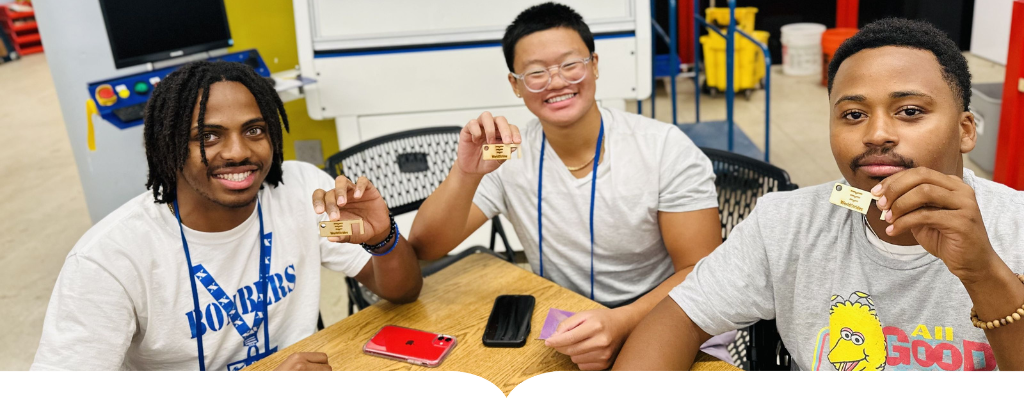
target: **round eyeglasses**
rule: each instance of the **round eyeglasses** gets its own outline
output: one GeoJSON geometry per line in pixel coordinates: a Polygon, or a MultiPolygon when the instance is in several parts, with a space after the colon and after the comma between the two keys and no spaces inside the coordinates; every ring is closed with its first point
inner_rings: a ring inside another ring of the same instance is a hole
{"type": "Polygon", "coordinates": [[[527,90],[537,93],[546,90],[550,84],[552,79],[550,71],[554,68],[558,68],[558,75],[566,82],[570,84],[577,84],[586,78],[588,63],[592,60],[592,56],[585,58],[566,61],[559,65],[550,66],[546,68],[533,70],[521,74],[511,73],[513,77],[523,82],[527,90]]]}

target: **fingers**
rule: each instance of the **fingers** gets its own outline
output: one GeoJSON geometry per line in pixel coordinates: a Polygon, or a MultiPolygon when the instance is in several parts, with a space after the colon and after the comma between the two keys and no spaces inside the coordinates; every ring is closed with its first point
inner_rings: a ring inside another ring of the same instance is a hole
{"type": "Polygon", "coordinates": [[[578,365],[593,363],[600,364],[605,364],[610,363],[612,356],[612,351],[608,349],[599,350],[589,351],[578,355],[570,356],[571,360],[578,365]]]}
{"type": "Polygon", "coordinates": [[[557,348],[558,351],[571,357],[584,355],[590,353],[603,351],[609,349],[611,345],[611,341],[607,336],[598,334],[599,335],[594,335],[576,344],[565,347],[557,348]]]}
{"type": "Polygon", "coordinates": [[[505,117],[499,116],[494,118],[494,121],[501,143],[506,144],[514,143],[513,142],[511,130],[509,126],[510,126],[505,117]]]}
{"type": "Polygon", "coordinates": [[[481,115],[478,120],[481,127],[482,126],[485,137],[486,143],[496,143],[500,140],[497,136],[497,131],[495,126],[495,122],[493,117],[490,112],[485,111],[481,115]]]}
{"type": "Polygon", "coordinates": [[[312,198],[312,203],[314,210],[316,214],[321,214],[325,212],[325,208],[324,199],[327,192],[322,189],[318,189],[313,192],[312,198]]]}
{"type": "Polygon", "coordinates": [[[314,363],[327,364],[328,362],[328,357],[326,353],[320,352],[302,352],[295,355],[299,355],[308,362],[314,363]]]}
{"type": "Polygon", "coordinates": [[[328,362],[328,358],[325,353],[315,352],[302,352],[289,355],[286,359],[276,370],[297,371],[331,371],[332,369],[328,362]]]}
{"type": "MultiPolygon", "coordinates": [[[[583,341],[591,337],[600,330],[594,323],[579,323],[574,325],[570,324],[573,328],[560,332],[556,331],[556,333],[545,341],[547,347],[563,348],[583,341]]],[[[570,318],[562,322],[559,327],[561,329],[563,325],[574,319],[570,318]]]]}
{"type": "Polygon", "coordinates": [[[352,189],[354,185],[350,179],[344,175],[336,177],[336,184],[334,192],[337,197],[336,206],[342,206],[347,203],[348,199],[348,191],[352,189]]]}
{"type": "Polygon", "coordinates": [[[895,219],[885,230],[889,236],[897,236],[901,234],[909,232],[916,228],[929,227],[942,231],[946,231],[950,230],[957,220],[955,214],[958,212],[950,210],[926,207],[917,209],[912,212],[895,219]]]}
{"type": "Polygon", "coordinates": [[[366,189],[370,184],[369,180],[364,176],[360,176],[355,184],[355,189],[353,195],[353,199],[361,199],[363,194],[366,189]]]}
{"type": "Polygon", "coordinates": [[[464,127],[460,133],[460,139],[464,141],[467,140],[475,144],[481,144],[484,142],[485,138],[482,128],[478,119],[473,119],[464,127]]]}
{"type": "Polygon", "coordinates": [[[582,312],[573,315],[559,323],[558,327],[556,329],[556,334],[564,332],[571,330],[575,328],[584,322],[590,315],[586,312],[582,312]]]}
{"type": "Polygon", "coordinates": [[[899,218],[920,208],[934,208],[955,210],[961,208],[961,201],[952,191],[942,187],[926,183],[914,187],[902,195],[892,201],[880,206],[881,209],[883,206],[886,214],[885,220],[890,223],[899,218]]]}
{"type": "Polygon", "coordinates": [[[581,371],[600,371],[605,370],[612,365],[608,364],[594,363],[587,364],[577,364],[581,371]]]}
{"type": "Polygon", "coordinates": [[[482,143],[494,144],[498,143],[505,144],[521,144],[521,136],[518,127],[509,124],[507,119],[503,116],[494,116],[489,112],[485,111],[476,119],[470,121],[460,132],[460,139],[464,141],[470,141],[476,144],[484,144],[482,143]]]}
{"type": "Polygon", "coordinates": [[[966,186],[961,179],[924,167],[918,167],[911,169],[902,171],[886,178],[872,189],[871,193],[876,196],[880,196],[881,207],[887,207],[886,205],[898,198],[915,187],[924,183],[935,185],[952,191],[957,190],[966,186]]]}
{"type": "Polygon", "coordinates": [[[324,195],[324,207],[329,219],[335,221],[340,219],[340,214],[338,205],[338,201],[336,195],[337,190],[327,190],[324,195]]]}
{"type": "Polygon", "coordinates": [[[357,201],[368,201],[377,199],[381,197],[380,193],[370,180],[364,176],[360,176],[354,185],[348,189],[354,192],[349,200],[349,203],[353,203],[357,201]]]}

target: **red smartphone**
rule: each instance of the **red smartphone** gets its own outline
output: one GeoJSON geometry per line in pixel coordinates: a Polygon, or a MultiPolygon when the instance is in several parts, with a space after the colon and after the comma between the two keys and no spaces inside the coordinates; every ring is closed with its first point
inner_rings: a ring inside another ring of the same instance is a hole
{"type": "Polygon", "coordinates": [[[363,350],[366,354],[402,361],[417,365],[428,367],[437,367],[446,357],[456,345],[457,341],[454,336],[427,332],[393,325],[387,325],[382,328],[364,345],[363,350]]]}

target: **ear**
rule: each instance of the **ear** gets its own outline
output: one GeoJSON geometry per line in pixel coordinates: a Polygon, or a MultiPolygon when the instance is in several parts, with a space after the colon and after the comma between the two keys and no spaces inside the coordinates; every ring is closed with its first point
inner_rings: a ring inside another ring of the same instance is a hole
{"type": "Polygon", "coordinates": [[[507,77],[508,80],[513,92],[517,98],[522,98],[522,94],[519,90],[518,86],[518,82],[514,76],[510,73],[507,77]]]}
{"type": "Polygon", "coordinates": [[[974,114],[970,111],[966,111],[961,114],[959,123],[960,129],[960,152],[965,154],[971,151],[975,148],[977,136],[977,131],[974,114]]]}
{"type": "Polygon", "coordinates": [[[595,77],[595,79],[599,78],[599,74],[598,63],[599,57],[597,53],[596,52],[592,54],[592,64],[593,70],[595,77]]]}

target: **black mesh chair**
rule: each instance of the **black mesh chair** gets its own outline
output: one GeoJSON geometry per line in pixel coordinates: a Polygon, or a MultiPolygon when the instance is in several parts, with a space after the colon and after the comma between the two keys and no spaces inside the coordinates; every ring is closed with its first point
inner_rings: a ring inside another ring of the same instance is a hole
{"type": "MultiPolygon", "coordinates": [[[[333,178],[344,174],[354,180],[360,176],[366,176],[379,190],[393,214],[398,215],[417,210],[423,202],[446,178],[456,158],[460,127],[434,127],[396,133],[372,139],[335,154],[327,159],[325,169],[333,178]]],[[[490,248],[479,246],[468,249],[456,255],[449,255],[423,268],[422,273],[424,277],[434,273],[465,256],[476,253],[489,253],[514,263],[514,254],[498,217],[492,218],[492,229],[490,248]],[[504,257],[493,251],[498,237],[502,240],[505,250],[504,257]]],[[[349,295],[349,316],[354,312],[354,308],[361,310],[378,301],[379,297],[360,285],[354,278],[346,277],[349,295]]]]}
{"type": "MultiPolygon", "coordinates": [[[[733,153],[709,148],[701,148],[712,162],[716,177],[723,241],[727,238],[732,229],[752,211],[758,199],[769,192],[796,190],[798,186],[792,183],[787,172],[777,167],[759,160],[733,153]]],[[[790,370],[789,354],[783,345],[777,330],[775,320],[761,320],[748,328],[738,331],[736,341],[728,345],[728,349],[737,365],[746,370],[790,370]]]]}

